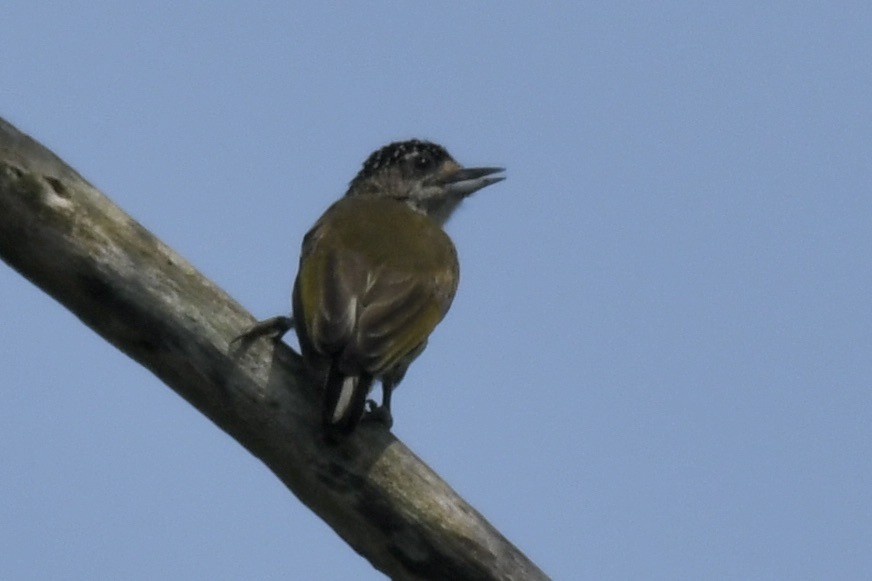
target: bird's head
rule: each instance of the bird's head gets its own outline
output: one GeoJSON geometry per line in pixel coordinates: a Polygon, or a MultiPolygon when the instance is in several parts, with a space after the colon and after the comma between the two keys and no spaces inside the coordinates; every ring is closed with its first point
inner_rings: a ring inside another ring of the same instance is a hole
{"type": "Polygon", "coordinates": [[[440,224],[445,222],[457,206],[465,197],[482,188],[506,178],[492,174],[503,172],[503,168],[492,167],[464,168],[457,163],[442,146],[417,139],[389,144],[372,153],[350,185],[346,196],[364,196],[396,199],[405,202],[414,209],[429,216],[440,224]]]}

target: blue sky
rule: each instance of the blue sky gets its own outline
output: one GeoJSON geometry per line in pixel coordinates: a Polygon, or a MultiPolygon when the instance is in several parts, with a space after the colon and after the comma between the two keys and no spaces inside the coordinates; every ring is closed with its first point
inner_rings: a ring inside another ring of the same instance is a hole
{"type": "MultiPolygon", "coordinates": [[[[289,7],[287,2],[55,3],[14,0],[5,6],[0,51],[0,115],[48,146],[260,318],[287,311],[301,237],[375,148],[393,140],[420,136],[444,144],[462,164],[506,166],[508,179],[470,199],[447,226],[461,253],[462,280],[456,302],[394,398],[395,433],[548,573],[557,579],[602,578],[698,579],[865,578],[872,574],[872,300],[872,196],[872,35],[872,10],[867,3],[523,3],[380,3],[358,7],[289,7]]],[[[0,417],[0,578],[333,579],[381,577],[282,487],[264,466],[162,384],[6,266],[0,266],[0,365],[4,399],[0,417]]]]}

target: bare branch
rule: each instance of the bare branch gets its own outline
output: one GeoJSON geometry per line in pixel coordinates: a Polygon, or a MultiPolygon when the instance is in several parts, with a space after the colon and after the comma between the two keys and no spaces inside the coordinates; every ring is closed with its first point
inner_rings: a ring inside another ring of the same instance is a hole
{"type": "Polygon", "coordinates": [[[326,446],[320,436],[315,389],[306,378],[298,356],[284,344],[260,339],[238,349],[230,349],[231,340],[254,322],[253,317],[224,292],[124,212],[48,150],[0,118],[0,258],[68,308],[88,326],[149,370],[265,463],[303,503],[327,522],[350,546],[386,574],[398,579],[546,579],[544,574],[396,438],[376,426],[363,426],[342,446],[326,446]]]}

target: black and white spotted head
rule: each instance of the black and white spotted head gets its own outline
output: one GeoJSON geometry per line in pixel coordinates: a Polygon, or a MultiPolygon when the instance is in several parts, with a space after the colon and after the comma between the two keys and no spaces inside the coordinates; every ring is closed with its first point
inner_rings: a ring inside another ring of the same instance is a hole
{"type": "Polygon", "coordinates": [[[488,185],[501,181],[504,177],[486,177],[505,170],[501,168],[463,168],[450,155],[444,147],[431,142],[414,139],[389,144],[372,153],[364,163],[361,170],[350,184],[346,196],[386,197],[404,201],[417,211],[424,213],[440,223],[444,223],[463,198],[488,185]]]}

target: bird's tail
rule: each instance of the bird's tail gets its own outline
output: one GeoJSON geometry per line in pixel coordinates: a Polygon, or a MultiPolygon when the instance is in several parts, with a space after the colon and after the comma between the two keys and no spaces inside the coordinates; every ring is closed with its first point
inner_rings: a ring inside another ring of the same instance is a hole
{"type": "Polygon", "coordinates": [[[355,376],[344,375],[335,365],[331,365],[326,381],[322,414],[322,421],[327,437],[332,440],[338,440],[350,434],[355,428],[363,415],[367,396],[373,383],[373,376],[366,374],[355,376]]]}

